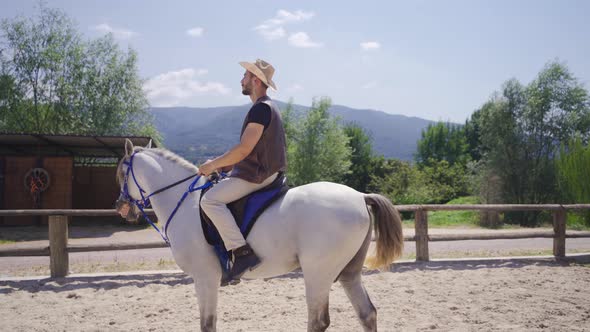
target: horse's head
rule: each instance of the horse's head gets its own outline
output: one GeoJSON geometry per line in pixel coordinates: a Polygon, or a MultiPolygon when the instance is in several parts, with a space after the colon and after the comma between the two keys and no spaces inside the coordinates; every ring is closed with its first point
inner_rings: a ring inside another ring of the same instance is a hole
{"type": "MultiPolygon", "coordinates": [[[[136,221],[140,212],[138,204],[142,205],[146,205],[140,184],[138,184],[134,175],[133,162],[134,157],[137,152],[134,147],[132,142],[128,139],[125,140],[125,156],[120,161],[117,168],[116,176],[116,180],[120,187],[120,194],[115,204],[116,211],[124,218],[129,221],[136,221]]],[[[151,148],[151,140],[146,147],[147,148],[151,148]]]]}

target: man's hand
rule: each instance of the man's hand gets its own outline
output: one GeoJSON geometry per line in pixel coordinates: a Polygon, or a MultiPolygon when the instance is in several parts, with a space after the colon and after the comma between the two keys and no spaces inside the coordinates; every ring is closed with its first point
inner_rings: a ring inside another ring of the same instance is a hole
{"type": "Polygon", "coordinates": [[[212,160],[207,160],[206,162],[199,166],[199,175],[203,175],[208,176],[212,173],[216,172],[217,170],[214,164],[214,161],[212,160]]]}

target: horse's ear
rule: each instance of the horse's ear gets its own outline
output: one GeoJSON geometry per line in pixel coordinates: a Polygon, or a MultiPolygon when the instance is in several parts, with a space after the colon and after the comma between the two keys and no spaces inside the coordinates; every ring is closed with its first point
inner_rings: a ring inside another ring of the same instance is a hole
{"type": "Polygon", "coordinates": [[[152,147],[152,140],[151,138],[145,148],[147,149],[151,149],[152,147]]]}
{"type": "Polygon", "coordinates": [[[130,156],[133,152],[133,144],[130,139],[125,139],[125,150],[126,156],[130,156]]]}

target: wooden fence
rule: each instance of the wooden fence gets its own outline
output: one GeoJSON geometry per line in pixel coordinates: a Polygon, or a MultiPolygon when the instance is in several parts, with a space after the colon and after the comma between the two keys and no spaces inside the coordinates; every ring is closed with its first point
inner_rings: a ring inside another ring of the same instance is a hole
{"type": "Polygon", "coordinates": [[[581,232],[577,234],[566,235],[567,210],[586,210],[590,209],[590,204],[582,204],[564,205],[554,204],[536,205],[514,204],[490,204],[486,205],[401,205],[397,206],[398,211],[415,211],[415,237],[404,240],[412,240],[416,242],[416,261],[429,261],[429,241],[449,241],[472,240],[512,239],[531,238],[553,238],[553,255],[558,259],[565,257],[565,252],[566,237],[571,238],[578,237],[590,237],[590,232],[581,232]],[[493,212],[518,211],[551,211],[553,215],[553,232],[540,233],[538,232],[520,232],[496,234],[481,234],[459,235],[448,234],[435,236],[428,234],[428,211],[466,211],[469,210],[493,212]]]}
{"type": "MultiPolygon", "coordinates": [[[[579,232],[575,234],[566,234],[566,228],[567,210],[590,210],[590,204],[560,205],[551,205],[399,205],[395,207],[401,212],[406,211],[415,212],[415,236],[404,236],[404,241],[414,241],[416,245],[416,261],[429,261],[429,242],[438,241],[483,240],[536,238],[553,238],[553,253],[556,259],[565,258],[566,238],[590,238],[590,232],[579,232]],[[553,232],[520,232],[492,234],[474,234],[464,235],[450,234],[428,235],[428,211],[443,211],[463,211],[467,210],[495,212],[514,211],[551,211],[553,215],[553,232]]],[[[51,277],[65,277],[69,271],[69,252],[79,252],[158,248],[167,247],[164,242],[141,243],[135,244],[85,245],[68,246],[68,216],[115,216],[119,215],[113,210],[0,210],[0,216],[49,216],[49,247],[5,250],[0,247],[0,257],[15,256],[50,256],[50,265],[51,277]]],[[[147,209],[147,213],[153,215],[153,211],[147,209]]]]}

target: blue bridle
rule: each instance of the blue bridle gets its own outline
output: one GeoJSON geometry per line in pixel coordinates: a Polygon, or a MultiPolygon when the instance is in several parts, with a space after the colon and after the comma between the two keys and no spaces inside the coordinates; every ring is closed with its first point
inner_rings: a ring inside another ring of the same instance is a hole
{"type": "Polygon", "coordinates": [[[124,179],[123,188],[120,194],[120,200],[122,198],[130,204],[137,206],[146,220],[160,235],[169,246],[170,244],[167,234],[168,228],[172,219],[180,207],[183,202],[189,194],[196,191],[205,189],[213,185],[213,182],[209,180],[203,185],[195,188],[202,175],[194,174],[149,194],[140,186],[136,178],[133,168],[133,162],[135,155],[139,152],[134,152],[128,160],[122,163],[128,167],[124,179]],[[196,176],[196,178],[191,183],[188,188],[184,193],[174,209],[167,219],[162,232],[157,226],[147,215],[144,210],[151,207],[150,198],[155,195],[182,183],[196,176]],[[142,199],[134,199],[130,196],[128,185],[129,175],[130,175],[139,191],[142,199]]]}

